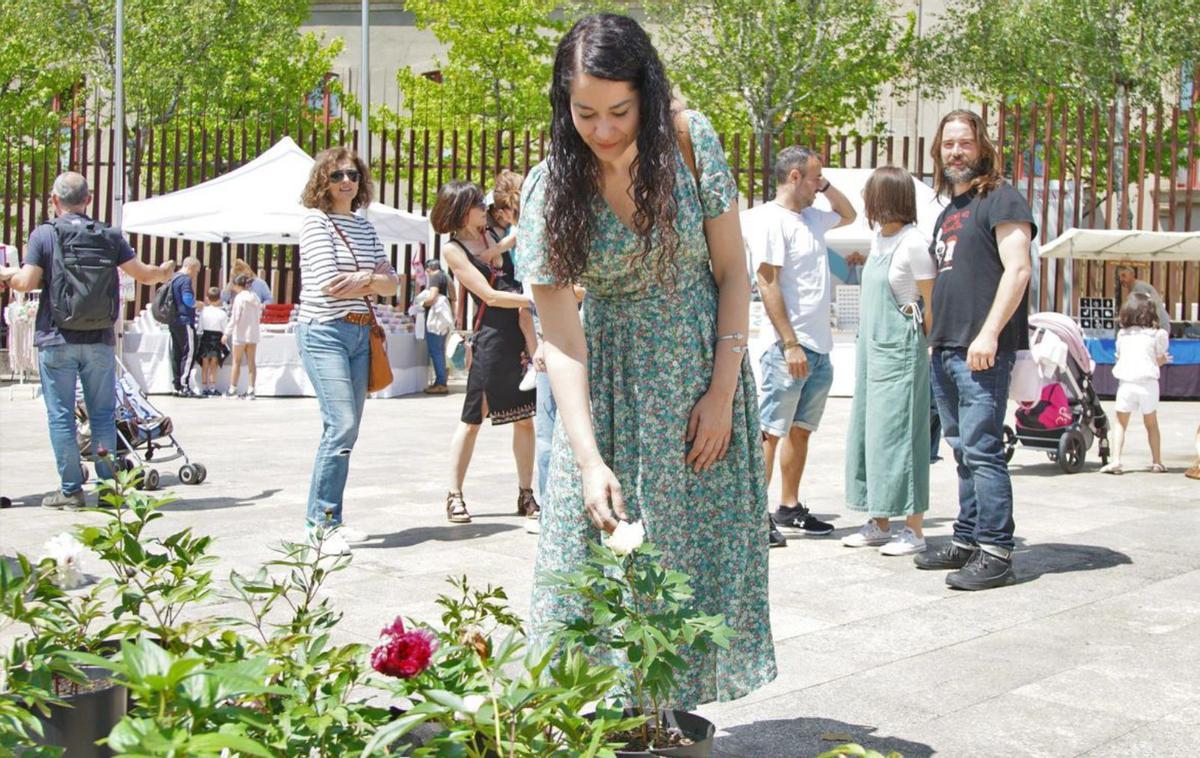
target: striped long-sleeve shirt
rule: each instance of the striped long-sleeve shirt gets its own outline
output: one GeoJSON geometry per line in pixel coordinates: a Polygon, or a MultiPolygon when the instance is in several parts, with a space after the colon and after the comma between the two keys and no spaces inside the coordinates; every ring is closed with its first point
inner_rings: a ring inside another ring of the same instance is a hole
{"type": "Polygon", "coordinates": [[[339,298],[325,294],[321,291],[338,274],[363,270],[372,271],[378,261],[386,259],[383,245],[373,225],[363,217],[350,215],[334,214],[327,215],[318,209],[311,209],[303,220],[300,238],[300,254],[301,286],[299,321],[323,323],[341,318],[352,312],[368,313],[367,306],[363,298],[339,298]],[[334,227],[334,223],[350,243],[350,250],[334,227]]]}

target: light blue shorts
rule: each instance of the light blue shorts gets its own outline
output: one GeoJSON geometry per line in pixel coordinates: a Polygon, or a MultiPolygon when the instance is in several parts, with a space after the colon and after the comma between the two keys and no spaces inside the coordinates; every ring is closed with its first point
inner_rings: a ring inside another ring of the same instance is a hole
{"type": "Polygon", "coordinates": [[[791,426],[795,426],[811,431],[817,431],[833,380],[833,370],[829,356],[802,346],[808,361],[809,373],[805,379],[794,379],[790,376],[780,342],[776,342],[762,354],[761,360],[762,384],[759,397],[761,425],[763,431],[776,437],[786,436],[791,426]]]}

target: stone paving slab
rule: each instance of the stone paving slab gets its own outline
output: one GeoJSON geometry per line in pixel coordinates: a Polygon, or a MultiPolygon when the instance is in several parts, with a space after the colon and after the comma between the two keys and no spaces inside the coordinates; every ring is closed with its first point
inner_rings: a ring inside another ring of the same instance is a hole
{"type": "MultiPolygon", "coordinates": [[[[832,538],[798,538],[771,554],[772,619],[780,670],[779,679],[738,701],[706,705],[701,711],[718,724],[718,756],[814,756],[847,737],[875,749],[911,756],[1182,756],[1200,753],[1200,484],[1179,475],[1191,460],[1200,403],[1164,402],[1160,411],[1167,476],[1138,471],[1150,462],[1143,428],[1135,424],[1129,437],[1124,477],[1099,476],[1094,460],[1080,475],[1067,476],[1037,451],[1018,449],[1012,464],[1016,500],[1018,585],[1000,590],[967,595],[946,589],[941,572],[916,572],[908,559],[843,548],[836,538],[859,527],[859,517],[842,509],[843,439],[851,401],[834,398],[812,443],[802,498],[838,528],[832,538]]],[[[371,535],[346,572],[330,579],[328,591],[345,615],[339,638],[369,642],[396,613],[433,622],[448,574],[505,586],[517,613],[527,613],[536,537],[525,533],[515,511],[516,487],[508,429],[483,429],[464,493],[476,520],[469,526],[449,526],[443,511],[449,440],[461,409],[461,394],[368,402],[347,488],[346,520],[371,535]]],[[[308,477],[320,427],[315,399],[187,400],[155,396],[154,403],[173,418],[186,451],[209,468],[209,480],[196,488],[176,484],[175,465],[163,468],[164,485],[181,497],[153,528],[165,532],[188,526],[215,535],[221,577],[234,569],[248,573],[270,557],[272,544],[301,536],[308,477]]],[[[39,553],[43,542],[75,523],[99,520],[97,516],[44,511],[36,505],[55,482],[42,405],[26,388],[0,387],[0,491],[17,505],[0,513],[0,554],[39,553]]],[[[956,484],[951,462],[933,466],[928,531],[934,543],[948,538],[956,509],[956,484]]],[[[233,603],[215,602],[199,613],[237,614],[233,603]]]]}

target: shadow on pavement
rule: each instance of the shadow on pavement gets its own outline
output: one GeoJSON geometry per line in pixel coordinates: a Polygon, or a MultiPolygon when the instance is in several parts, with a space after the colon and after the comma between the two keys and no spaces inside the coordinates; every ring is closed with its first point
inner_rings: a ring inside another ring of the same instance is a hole
{"type": "Polygon", "coordinates": [[[928,745],[895,737],[875,735],[876,727],[848,723],[832,719],[799,717],[795,719],[764,720],[729,728],[714,741],[713,758],[743,758],[747,756],[791,756],[811,758],[845,743],[856,743],[885,755],[894,750],[906,758],[927,758],[936,752],[928,745]]]}
{"type": "Polygon", "coordinates": [[[409,547],[426,542],[458,542],[491,536],[503,532],[518,530],[521,528],[510,524],[489,524],[472,523],[463,525],[452,525],[433,527],[418,527],[388,534],[371,534],[368,542],[354,544],[355,550],[409,547]]]}
{"type": "Polygon", "coordinates": [[[1105,547],[1088,545],[1061,543],[1039,543],[1017,548],[1015,552],[1017,580],[1018,584],[1032,581],[1046,574],[1057,574],[1108,569],[1121,565],[1129,565],[1134,562],[1128,555],[1105,547]]]}
{"type": "Polygon", "coordinates": [[[204,510],[218,510],[252,505],[257,501],[266,499],[281,491],[281,488],[265,489],[256,495],[241,497],[226,497],[196,498],[188,497],[187,493],[194,491],[190,488],[184,489],[180,488],[171,490],[180,499],[159,507],[159,510],[165,512],[180,512],[204,510]]]}

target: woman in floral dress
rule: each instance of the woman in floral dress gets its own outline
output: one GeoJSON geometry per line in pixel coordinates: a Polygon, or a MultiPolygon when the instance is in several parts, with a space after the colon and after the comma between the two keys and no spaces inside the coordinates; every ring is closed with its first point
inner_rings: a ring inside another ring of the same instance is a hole
{"type": "Polygon", "coordinates": [[[519,278],[531,285],[543,326],[545,360],[559,411],[543,511],[532,606],[533,636],[542,640],[555,623],[581,614],[579,603],[556,592],[544,574],[578,569],[603,530],[611,533],[619,519],[642,520],[669,567],[689,574],[700,611],[723,615],[738,634],[729,649],[688,655],[689,668],[679,681],[674,706],[688,708],[707,701],[736,699],[776,677],[768,608],[768,532],[764,525],[767,502],[754,384],[744,350],[748,328],[749,289],[736,206],[736,187],[712,125],[699,112],[672,113],[668,79],[648,36],[631,18],[599,14],[579,21],[558,45],[552,86],[552,146],[548,159],[534,168],[525,182],[516,248],[519,278]],[[578,282],[588,289],[582,325],[570,285],[578,282]]]}

